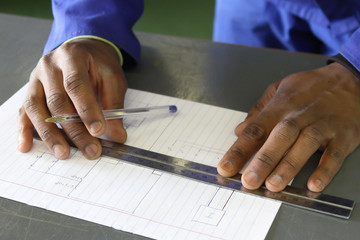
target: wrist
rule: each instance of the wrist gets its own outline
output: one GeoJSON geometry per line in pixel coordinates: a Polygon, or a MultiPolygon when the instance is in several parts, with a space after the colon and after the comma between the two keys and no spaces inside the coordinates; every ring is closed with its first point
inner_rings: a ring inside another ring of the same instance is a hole
{"type": "Polygon", "coordinates": [[[345,57],[340,54],[336,54],[338,55],[333,56],[328,59],[327,64],[330,64],[335,63],[335,62],[340,64],[346,68],[353,74],[354,74],[357,79],[360,80],[360,73],[357,69],[357,68],[352,65],[345,57]]]}
{"type": "Polygon", "coordinates": [[[108,40],[103,38],[91,35],[82,35],[80,36],[79,36],[69,39],[62,44],[65,44],[72,41],[80,39],[88,39],[97,40],[107,44],[112,47],[115,51],[118,57],[119,61],[122,67],[123,63],[123,57],[120,50],[119,49],[115,44],[108,40]]]}

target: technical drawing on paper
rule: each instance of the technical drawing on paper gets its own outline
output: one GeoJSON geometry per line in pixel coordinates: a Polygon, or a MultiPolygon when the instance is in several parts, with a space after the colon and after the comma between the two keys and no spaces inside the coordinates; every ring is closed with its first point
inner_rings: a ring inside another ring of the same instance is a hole
{"type": "MultiPolygon", "coordinates": [[[[80,151],[72,150],[72,158],[75,163],[70,165],[61,160],[53,159],[51,154],[47,152],[36,152],[31,155],[29,169],[38,173],[47,175],[52,181],[54,186],[50,189],[54,193],[60,193],[67,196],[72,199],[76,199],[85,202],[105,207],[109,209],[118,210],[130,213],[134,213],[157,183],[163,174],[161,171],[145,168],[143,168],[110,158],[106,157],[102,157],[94,161],[80,161],[81,155],[80,151]],[[94,186],[93,182],[96,177],[103,175],[105,170],[107,179],[99,179],[101,186],[97,188],[90,193],[84,190],[90,184],[94,186]],[[102,198],[102,194],[103,188],[113,193],[111,197],[102,198]],[[82,162],[76,165],[76,161],[82,162]],[[131,186],[137,186],[135,189],[131,186]]],[[[225,206],[232,194],[228,194],[226,198],[220,188],[215,188],[214,194],[210,197],[208,205],[199,205],[199,208],[192,220],[196,222],[213,225],[217,225],[221,219],[225,212],[225,206]],[[220,202],[214,203],[220,190],[222,193],[220,202]]],[[[190,145],[184,145],[186,148],[190,145]]]]}
{"type": "MultiPolygon", "coordinates": [[[[0,196],[60,213],[153,238],[164,239],[256,239],[264,238],[279,208],[279,203],[263,199],[152,169],[138,166],[107,157],[102,157],[96,160],[86,160],[80,151],[72,149],[70,158],[66,160],[57,160],[42,142],[35,140],[31,151],[25,154],[16,151],[16,126],[17,104],[23,100],[26,88],[23,88],[21,92],[1,107],[0,113],[8,118],[0,119],[2,127],[0,131],[3,137],[0,154],[0,196]]],[[[129,89],[126,96],[126,108],[156,105],[176,104],[180,110],[178,115],[158,118],[142,118],[124,119],[124,124],[128,133],[127,145],[213,166],[215,166],[236,138],[232,130],[246,115],[235,111],[145,92],[129,89]]]]}
{"type": "Polygon", "coordinates": [[[215,149],[210,147],[198,144],[192,143],[186,140],[178,139],[176,139],[168,148],[168,154],[176,156],[176,157],[201,163],[205,161],[207,165],[215,165],[220,161],[222,157],[225,153],[225,151],[219,149],[215,149]]]}

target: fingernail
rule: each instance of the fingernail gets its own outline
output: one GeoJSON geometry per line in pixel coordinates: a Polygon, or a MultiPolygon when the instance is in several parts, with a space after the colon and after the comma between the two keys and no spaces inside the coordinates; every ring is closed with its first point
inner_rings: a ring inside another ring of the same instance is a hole
{"type": "Polygon", "coordinates": [[[233,162],[232,161],[227,159],[227,160],[222,161],[220,165],[221,168],[227,172],[232,172],[234,168],[233,162]]]}
{"type": "Polygon", "coordinates": [[[25,142],[25,138],[21,135],[19,135],[17,140],[18,144],[18,146],[24,145],[22,144],[25,142]]]}
{"type": "MultiPolygon", "coordinates": [[[[323,184],[321,180],[319,179],[315,179],[317,180],[313,181],[313,185],[314,185],[317,191],[322,191],[323,189],[323,184]]],[[[315,190],[314,188],[313,190],[315,190]]]]}
{"type": "Polygon", "coordinates": [[[17,147],[19,151],[23,151],[24,147],[24,145],[25,139],[21,136],[19,136],[17,140],[18,146],[19,147],[17,147]]]}
{"type": "Polygon", "coordinates": [[[53,148],[54,156],[59,159],[62,159],[66,151],[64,147],[65,146],[59,145],[61,144],[57,144],[53,146],[53,148]]]}
{"type": "Polygon", "coordinates": [[[269,180],[267,181],[271,184],[275,186],[278,186],[282,184],[283,182],[283,180],[281,176],[277,174],[273,174],[275,175],[271,176],[269,180]]]}
{"type": "Polygon", "coordinates": [[[100,121],[96,121],[92,123],[91,122],[90,129],[91,134],[95,135],[100,131],[102,127],[102,123],[100,121]]]}
{"type": "Polygon", "coordinates": [[[257,186],[259,181],[259,179],[258,174],[252,171],[247,172],[244,176],[244,180],[246,181],[246,183],[252,186],[257,186]]]}
{"type": "Polygon", "coordinates": [[[87,157],[92,158],[95,156],[96,156],[96,155],[98,151],[98,146],[95,144],[91,144],[85,147],[85,153],[87,157]]]}

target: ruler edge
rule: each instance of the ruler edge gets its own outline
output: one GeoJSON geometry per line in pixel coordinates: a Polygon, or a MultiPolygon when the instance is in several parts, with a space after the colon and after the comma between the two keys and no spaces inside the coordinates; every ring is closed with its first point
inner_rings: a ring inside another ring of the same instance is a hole
{"type": "MultiPolygon", "coordinates": [[[[302,207],[302,206],[279,200],[256,194],[249,192],[243,191],[240,189],[235,189],[213,183],[210,183],[205,181],[197,180],[203,182],[216,186],[220,186],[230,190],[237,191],[254,196],[258,196],[273,200],[279,202],[283,203],[286,205],[302,209],[310,212],[312,211],[320,213],[326,215],[336,217],[342,219],[346,219],[344,220],[350,219],[352,212],[355,206],[355,201],[353,200],[343,198],[327,194],[321,193],[320,194],[347,200],[348,201],[352,202],[351,210],[347,216],[331,214],[327,212],[314,209],[310,210],[310,208],[306,207],[302,207]]],[[[146,151],[156,155],[161,155],[165,157],[175,158],[199,165],[201,165],[209,167],[214,168],[214,167],[207,165],[190,161],[188,160],[178,158],[167,155],[136,147],[120,143],[113,142],[105,139],[99,139],[102,146],[102,152],[100,157],[105,156],[113,158],[119,161],[121,161],[138,166],[148,168],[152,168],[143,165],[130,162],[117,158],[113,156],[105,155],[104,153],[104,149],[114,150],[115,149],[105,145],[105,144],[124,148],[138,150],[142,151],[146,151]]],[[[196,179],[182,175],[174,173],[169,173],[175,175],[196,181],[196,179]]],[[[34,130],[34,139],[42,141],[37,132],[34,130]]],[[[67,137],[66,139],[71,147],[77,148],[67,137]]],[[[123,154],[130,155],[130,153],[122,151],[116,151],[123,154]]],[[[292,187],[290,188],[302,189],[290,186],[285,187],[292,187]]],[[[225,178],[231,180],[233,178],[225,178]]],[[[253,190],[248,190],[251,191],[253,190]]]]}
{"type": "MultiPolygon", "coordinates": [[[[182,177],[196,181],[200,181],[206,183],[216,186],[222,187],[230,190],[237,191],[254,196],[261,197],[275,201],[283,203],[286,205],[298,208],[309,211],[317,212],[322,214],[339,218],[346,220],[350,218],[355,205],[355,201],[353,200],[331,195],[323,193],[313,192],[316,194],[333,197],[345,200],[352,203],[350,206],[339,207],[343,209],[350,208],[347,216],[336,214],[332,214],[328,212],[319,210],[314,208],[311,208],[276,199],[265,196],[260,195],[252,192],[250,192],[254,190],[244,191],[240,189],[236,189],[222,185],[205,181],[199,179],[195,179],[184,175],[178,174],[174,172],[169,172],[159,169],[156,170],[182,177]]],[[[116,143],[102,139],[101,141],[103,148],[104,153],[104,149],[113,150],[118,153],[121,153],[125,155],[129,155],[135,157],[142,157],[142,155],[134,155],[128,152],[122,151],[116,151],[120,149],[108,146],[104,146],[103,143],[109,144],[114,146],[128,149],[132,149],[136,151],[145,151],[155,155],[160,155],[164,157],[172,158],[182,160],[187,162],[194,163],[197,165],[202,165],[208,167],[215,168],[211,166],[171,156],[132,146],[126,145],[127,144],[116,143]]],[[[106,156],[131,164],[151,169],[155,169],[150,167],[120,159],[116,157],[107,155],[102,153],[102,155],[106,156]]],[[[291,188],[295,189],[304,190],[303,189],[291,186],[287,186],[286,188],[291,188]]],[[[142,158],[142,159],[150,161],[150,160],[146,158],[142,158]]],[[[224,179],[234,180],[235,179],[229,178],[224,179]]],[[[267,189],[265,190],[273,193],[267,189]]],[[[277,193],[284,193],[281,191],[277,193]]],[[[330,205],[329,203],[325,205],[330,205]]],[[[340,205],[339,203],[335,205],[340,205]]],[[[175,166],[182,167],[177,165],[175,166]]],[[[218,176],[222,177],[221,175],[218,176]]]]}

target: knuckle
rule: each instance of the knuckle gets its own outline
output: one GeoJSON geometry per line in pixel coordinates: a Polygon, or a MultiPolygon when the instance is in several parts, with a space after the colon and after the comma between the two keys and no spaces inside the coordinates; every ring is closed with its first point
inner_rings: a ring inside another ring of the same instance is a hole
{"type": "Polygon", "coordinates": [[[281,129],[285,132],[287,136],[292,137],[296,137],[300,129],[298,123],[293,119],[285,119],[281,121],[279,125],[280,125],[280,129],[281,129]]]}
{"type": "Polygon", "coordinates": [[[51,52],[43,56],[40,60],[40,62],[46,65],[49,65],[52,61],[52,54],[51,52]]]}
{"type": "Polygon", "coordinates": [[[90,113],[92,113],[96,110],[95,109],[94,105],[89,105],[85,106],[86,105],[82,106],[78,109],[78,113],[83,116],[87,116],[92,114],[90,113]]]}
{"type": "Polygon", "coordinates": [[[322,133],[317,128],[313,126],[310,126],[306,128],[302,131],[302,134],[306,140],[315,145],[319,145],[319,147],[322,143],[323,139],[324,138],[322,133]]]}
{"type": "Polygon", "coordinates": [[[67,100],[66,95],[63,93],[56,92],[58,93],[53,93],[48,96],[47,100],[47,104],[49,108],[49,109],[53,109],[55,111],[59,111],[57,110],[63,109],[66,104],[67,100]]]}
{"type": "Polygon", "coordinates": [[[75,71],[70,73],[64,77],[64,87],[66,91],[70,93],[72,92],[75,94],[79,93],[79,91],[83,83],[81,76],[82,75],[78,72],[75,71]]]}
{"type": "Polygon", "coordinates": [[[273,155],[269,152],[260,152],[262,153],[258,152],[260,153],[256,156],[256,160],[260,161],[262,164],[263,165],[268,168],[272,168],[275,164],[275,159],[273,155]]]}
{"type": "Polygon", "coordinates": [[[285,157],[284,162],[288,167],[290,167],[291,170],[298,170],[300,167],[299,161],[295,160],[297,159],[291,158],[286,158],[285,157]]]}
{"type": "Polygon", "coordinates": [[[41,139],[45,142],[50,142],[53,137],[53,134],[50,129],[44,128],[40,128],[39,130],[38,128],[38,133],[41,139]]]}
{"type": "Polygon", "coordinates": [[[29,80],[30,82],[43,79],[44,74],[45,75],[47,75],[51,72],[55,72],[57,69],[56,63],[56,59],[53,56],[53,52],[51,52],[41,57],[36,66],[31,72],[29,76],[29,80]]]}
{"type": "Polygon", "coordinates": [[[257,101],[256,103],[251,110],[252,110],[251,112],[255,111],[256,112],[261,112],[264,107],[264,105],[263,101],[257,101]]]}
{"type": "Polygon", "coordinates": [[[52,53],[49,53],[41,57],[36,66],[31,72],[29,78],[29,82],[34,81],[40,78],[41,78],[42,74],[44,74],[45,71],[46,73],[46,69],[53,69],[54,65],[53,60],[52,53]]]}
{"type": "Polygon", "coordinates": [[[70,139],[76,144],[78,144],[85,139],[86,135],[87,132],[82,128],[74,128],[70,130],[68,134],[70,139]]]}
{"type": "Polygon", "coordinates": [[[26,112],[31,114],[32,113],[36,113],[37,111],[37,104],[38,106],[37,101],[38,103],[37,98],[37,97],[33,95],[29,95],[31,96],[28,96],[25,100],[23,104],[25,111],[26,112]]]}
{"type": "Polygon", "coordinates": [[[53,54],[49,53],[47,54],[42,57],[41,58],[38,63],[36,68],[34,69],[36,72],[37,68],[42,68],[40,69],[47,68],[50,64],[51,66],[52,60],[52,55],[53,54]]]}
{"type": "Polygon", "coordinates": [[[237,146],[232,146],[230,149],[230,154],[238,158],[242,158],[241,159],[246,157],[246,155],[244,151],[240,148],[237,146]]]}
{"type": "Polygon", "coordinates": [[[261,141],[265,139],[266,137],[266,131],[264,127],[260,126],[260,125],[255,123],[251,123],[250,125],[245,128],[243,132],[245,137],[249,139],[247,140],[257,141],[261,141]]]}
{"type": "Polygon", "coordinates": [[[331,180],[336,174],[341,167],[345,158],[344,154],[341,150],[337,149],[333,149],[328,155],[326,161],[331,163],[329,164],[322,164],[318,167],[322,174],[329,180],[331,180]]]}
{"type": "Polygon", "coordinates": [[[329,155],[330,160],[334,162],[336,166],[341,166],[344,160],[344,155],[341,150],[337,149],[336,149],[332,151],[331,152],[329,155]]]}

